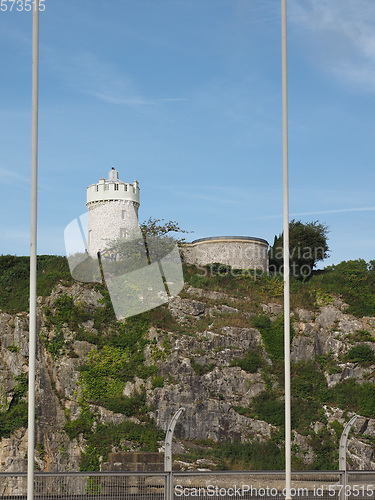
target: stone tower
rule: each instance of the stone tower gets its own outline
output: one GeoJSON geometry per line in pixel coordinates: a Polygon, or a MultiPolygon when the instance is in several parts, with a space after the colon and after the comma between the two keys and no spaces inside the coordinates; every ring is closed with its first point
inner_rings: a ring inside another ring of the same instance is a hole
{"type": "Polygon", "coordinates": [[[87,191],[88,225],[88,252],[92,257],[96,257],[97,252],[105,250],[110,242],[121,237],[125,237],[138,228],[138,213],[140,194],[139,183],[135,180],[133,184],[122,182],[119,178],[118,172],[113,166],[108,175],[108,180],[101,178],[98,183],[88,186],[87,191]]]}

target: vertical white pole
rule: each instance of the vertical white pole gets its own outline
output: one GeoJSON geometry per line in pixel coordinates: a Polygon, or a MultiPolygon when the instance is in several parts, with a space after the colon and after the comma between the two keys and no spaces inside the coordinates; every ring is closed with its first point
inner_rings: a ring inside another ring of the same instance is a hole
{"type": "Polygon", "coordinates": [[[288,174],[288,103],[287,80],[287,0],[281,0],[282,46],[282,95],[283,149],[283,256],[284,278],[284,352],[285,374],[285,480],[286,500],[291,500],[291,403],[290,380],[290,283],[289,260],[289,197],[288,174]]]}
{"type": "Polygon", "coordinates": [[[30,233],[30,292],[29,315],[29,369],[28,402],[28,458],[27,481],[27,500],[33,500],[34,496],[34,459],[35,437],[35,373],[36,351],[36,284],[37,262],[37,182],[38,160],[38,92],[39,60],[39,0],[33,1],[32,54],[32,118],[31,147],[31,210],[30,233]]]}

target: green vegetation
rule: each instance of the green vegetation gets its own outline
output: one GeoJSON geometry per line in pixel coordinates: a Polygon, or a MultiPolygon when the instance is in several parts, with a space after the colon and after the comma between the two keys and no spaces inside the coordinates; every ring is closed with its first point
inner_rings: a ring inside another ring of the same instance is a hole
{"type": "Polygon", "coordinates": [[[17,429],[21,427],[27,427],[28,418],[27,409],[27,403],[24,399],[27,393],[28,387],[28,380],[23,372],[19,376],[15,377],[16,385],[13,389],[13,397],[9,405],[9,408],[5,411],[0,412],[0,439],[4,437],[7,438],[17,429]]]}
{"type": "Polygon", "coordinates": [[[332,355],[333,354],[327,354],[316,358],[316,360],[322,372],[328,372],[329,376],[335,373],[341,373],[341,368],[340,368],[332,355]]]}
{"type": "Polygon", "coordinates": [[[145,366],[144,349],[149,342],[146,336],[149,324],[148,314],[145,313],[128,319],[123,323],[117,323],[111,329],[106,338],[106,345],[99,346],[97,350],[92,350],[87,357],[87,361],[81,368],[81,383],[85,400],[92,403],[101,405],[111,410],[128,415],[133,415],[147,411],[145,404],[145,395],[144,390],[127,398],[122,395],[126,382],[133,381],[135,376],[146,379],[157,374],[156,366],[145,366]]]}
{"type": "Polygon", "coordinates": [[[155,376],[152,382],[152,389],[159,388],[163,387],[164,385],[164,377],[162,376],[155,376]]]}
{"type": "Polygon", "coordinates": [[[368,263],[362,259],[346,261],[339,264],[328,267],[321,273],[313,278],[313,286],[317,289],[319,288],[331,294],[341,296],[344,301],[349,305],[348,312],[358,317],[375,315],[375,260],[368,263]]]}
{"type": "MultiPolygon", "coordinates": [[[[147,415],[153,410],[146,405],[146,392],[143,386],[129,396],[123,395],[126,382],[133,382],[135,377],[151,381],[152,389],[162,388],[165,383],[176,383],[172,376],[160,377],[156,364],[167,359],[171,352],[171,340],[181,335],[193,335],[192,342],[203,341],[191,354],[191,366],[197,375],[203,375],[214,369],[216,363],[205,362],[204,336],[198,333],[208,329],[219,332],[223,326],[258,328],[272,365],[265,362],[261,350],[253,347],[229,363],[250,373],[261,372],[266,389],[253,398],[249,406],[233,408],[240,414],[265,421],[279,428],[270,439],[261,443],[257,441],[207,444],[201,448],[193,447],[188,457],[198,453],[200,458],[209,457],[223,468],[283,469],[284,393],[283,359],[284,355],[284,324],[282,315],[271,318],[263,313],[260,304],[269,302],[282,303],[283,281],[280,275],[271,276],[253,271],[233,270],[218,263],[202,268],[184,266],[185,281],[192,286],[225,294],[218,298],[198,297],[208,307],[216,308],[212,314],[189,319],[181,325],[165,305],[117,323],[107,290],[103,285],[86,284],[81,286],[99,290],[103,297],[101,307],[94,308],[80,303],[70,295],[61,294],[52,306],[45,309],[47,332],[42,340],[53,361],[68,354],[71,340],[84,340],[95,345],[80,369],[81,413],[77,419],[71,420],[68,414],[64,428],[71,440],[83,436],[87,444],[81,463],[81,470],[98,470],[101,456],[104,460],[113,446],[123,449],[157,450],[162,435],[147,415]],[[119,425],[102,425],[90,405],[99,405],[117,413],[136,418],[139,423],[129,422],[119,425]],[[157,330],[157,339],[150,340],[147,334],[151,325],[157,330]],[[94,320],[94,330],[85,328],[84,323],[89,319],[94,320]],[[149,363],[145,362],[145,347],[150,352],[149,363]],[[73,333],[69,338],[63,336],[67,328],[73,333]],[[230,307],[220,309],[223,304],[230,307]]],[[[323,408],[325,404],[356,412],[370,418],[375,418],[375,387],[369,382],[358,383],[354,380],[345,380],[328,389],[325,375],[341,372],[336,359],[329,353],[312,361],[292,364],[292,429],[305,437],[317,456],[308,469],[337,469],[338,439],[343,427],[337,422],[328,424],[323,408]],[[325,426],[316,435],[310,423],[319,421],[325,426]]],[[[375,316],[375,260],[369,263],[360,260],[340,263],[316,274],[306,281],[291,278],[291,305],[318,311],[320,307],[332,304],[335,297],[340,296],[349,306],[348,311],[358,316],[375,316]]],[[[0,259],[0,308],[11,312],[27,310],[28,292],[28,259],[2,255],[0,259]]],[[[7,395],[13,397],[9,407],[0,412],[0,437],[8,437],[15,429],[27,425],[26,378],[23,374],[17,378],[16,388],[7,395]]],[[[70,282],[65,259],[58,257],[42,257],[38,259],[41,286],[37,293],[47,294],[58,281],[70,282]]],[[[359,330],[346,338],[352,347],[342,360],[368,366],[375,363],[375,353],[367,343],[375,341],[374,335],[366,330],[359,330]]],[[[293,449],[293,465],[305,469],[302,451],[296,445],[293,449]]],[[[19,347],[13,343],[7,350],[18,353],[19,347]]],[[[220,399],[224,396],[212,392],[211,396],[220,399]]],[[[181,296],[194,298],[185,291],[181,296]]],[[[291,325],[291,338],[295,334],[291,325]]]]}
{"type": "Polygon", "coordinates": [[[68,420],[64,427],[70,439],[76,438],[81,434],[87,442],[85,450],[81,457],[80,466],[80,471],[97,471],[100,467],[100,457],[102,457],[102,461],[106,461],[107,457],[113,446],[122,447],[125,452],[129,445],[141,451],[157,451],[159,443],[164,437],[162,432],[156,428],[152,420],[145,416],[142,417],[142,423],[137,424],[131,421],[127,421],[117,425],[113,424],[104,425],[98,422],[94,427],[95,415],[89,410],[87,405],[83,403],[81,413],[78,419],[72,421],[68,420]],[[129,443],[126,445],[122,444],[125,442],[129,443]]]}
{"type": "Polygon", "coordinates": [[[214,369],[216,365],[213,363],[207,364],[209,365],[199,363],[197,362],[192,358],[191,357],[190,362],[191,366],[196,374],[200,376],[204,375],[204,374],[208,373],[214,369]]]}
{"type": "MultiPolygon", "coordinates": [[[[121,443],[125,441],[132,443],[134,447],[140,451],[157,452],[159,445],[159,441],[162,441],[164,437],[163,433],[157,429],[152,421],[148,420],[144,425],[127,421],[117,425],[113,424],[103,425],[105,424],[98,424],[93,432],[84,434],[87,444],[85,451],[81,456],[80,467],[80,471],[97,471],[100,467],[100,457],[102,457],[102,461],[106,461],[107,457],[113,446],[121,447],[121,443]]],[[[127,451],[129,444],[124,446],[123,451],[127,451]]]]}
{"type": "Polygon", "coordinates": [[[251,373],[255,373],[263,364],[262,356],[259,351],[254,348],[249,348],[243,357],[239,358],[236,358],[231,361],[230,366],[238,366],[245,371],[251,373]]]}
{"type": "Polygon", "coordinates": [[[86,321],[92,317],[91,313],[81,305],[74,304],[74,298],[66,294],[63,294],[56,299],[54,303],[54,311],[49,308],[45,308],[46,326],[54,325],[60,327],[65,324],[73,331],[78,329],[79,324],[86,321]]]}
{"type": "Polygon", "coordinates": [[[249,310],[256,312],[260,312],[260,304],[271,297],[273,301],[282,300],[283,294],[283,279],[279,276],[272,278],[266,274],[251,270],[237,270],[233,269],[229,266],[224,266],[220,264],[213,264],[205,267],[183,266],[185,284],[186,283],[196,288],[221,292],[235,298],[240,298],[247,297],[249,300],[249,310]]]}
{"type": "Polygon", "coordinates": [[[95,420],[94,415],[89,410],[87,404],[81,403],[81,411],[79,416],[77,419],[73,420],[68,419],[63,428],[68,435],[71,440],[77,438],[81,434],[86,435],[90,434],[95,420]]]}
{"type": "Polygon", "coordinates": [[[348,352],[346,356],[346,360],[354,363],[358,363],[363,366],[368,366],[375,363],[375,352],[367,345],[360,344],[354,347],[348,352]]]}
{"type": "MultiPolygon", "coordinates": [[[[279,316],[273,321],[265,314],[261,314],[252,318],[251,321],[252,326],[258,329],[261,334],[265,348],[271,359],[284,359],[284,315],[279,316]]],[[[291,324],[290,333],[291,342],[292,340],[294,331],[291,324]]]]}
{"type": "MultiPolygon", "coordinates": [[[[313,269],[318,261],[323,260],[328,257],[328,246],[327,239],[328,227],[318,221],[306,223],[292,219],[289,224],[289,254],[291,275],[296,278],[301,280],[311,278],[313,269]]],[[[273,246],[269,249],[270,270],[273,272],[279,272],[283,265],[283,233],[276,237],[275,235],[273,246]]]]}
{"type": "MultiPolygon", "coordinates": [[[[0,255],[0,309],[9,313],[15,313],[28,310],[30,261],[29,257],[18,257],[10,255],[0,255]]],[[[37,257],[37,293],[40,297],[49,295],[56,284],[61,281],[65,284],[71,284],[73,280],[71,278],[67,261],[65,257],[43,255],[37,257]]]]}
{"type": "Polygon", "coordinates": [[[278,393],[273,391],[264,391],[252,399],[252,403],[248,408],[238,407],[234,408],[238,413],[256,419],[265,421],[273,425],[280,426],[284,426],[284,410],[285,406],[278,393]]]}
{"type": "Polygon", "coordinates": [[[54,335],[50,340],[46,338],[41,334],[41,339],[48,352],[50,352],[53,360],[54,360],[62,356],[65,352],[66,342],[63,334],[61,325],[59,323],[54,329],[54,335]]]}
{"type": "MultiPolygon", "coordinates": [[[[348,312],[358,317],[369,316],[375,316],[375,261],[366,262],[362,259],[341,262],[337,265],[327,267],[322,271],[313,272],[309,281],[303,282],[291,276],[290,286],[291,292],[291,308],[301,307],[315,311],[318,307],[317,297],[324,298],[323,305],[333,302],[333,296],[341,297],[345,303],[349,304],[348,312]]],[[[229,297],[239,298],[248,297],[248,307],[247,312],[260,313],[260,304],[266,301],[281,302],[283,297],[283,278],[278,274],[271,276],[251,271],[240,272],[233,270],[228,266],[224,266],[225,273],[222,266],[220,273],[216,272],[218,267],[207,266],[203,269],[192,266],[184,266],[184,276],[185,282],[196,288],[201,288],[226,293],[229,297]]]]}
{"type": "MultiPolygon", "coordinates": [[[[338,407],[346,408],[335,394],[334,388],[329,390],[319,360],[315,361],[292,363],[291,367],[292,425],[293,430],[306,437],[316,456],[314,462],[309,464],[308,468],[314,470],[330,469],[335,471],[338,467],[338,434],[340,424],[331,426],[337,434],[333,435],[327,429],[328,422],[322,406],[334,400],[338,407]],[[322,430],[316,435],[310,424],[317,421],[325,425],[322,430]]],[[[271,389],[266,381],[266,390],[254,397],[249,407],[234,407],[235,411],[243,415],[265,421],[280,428],[277,440],[275,436],[271,441],[283,445],[284,428],[285,424],[284,381],[282,363],[279,362],[272,371],[276,376],[278,385],[271,389]]],[[[293,448],[293,465],[301,470],[307,467],[302,458],[300,450],[293,448]]],[[[266,370],[264,377],[268,374],[266,370]]]]}
{"type": "Polygon", "coordinates": [[[375,337],[371,335],[371,333],[366,330],[357,330],[355,333],[349,336],[350,340],[351,340],[355,342],[375,342],[375,337]]]}
{"type": "Polygon", "coordinates": [[[197,440],[184,442],[184,446],[188,451],[188,453],[177,457],[184,461],[193,461],[204,458],[209,459],[218,463],[217,470],[283,470],[285,461],[284,454],[284,449],[278,445],[277,439],[273,439],[266,441],[259,441],[256,439],[245,442],[238,441],[217,443],[211,440],[197,440]]]}
{"type": "Polygon", "coordinates": [[[371,418],[375,418],[375,385],[371,383],[367,382],[360,384],[353,379],[346,379],[327,391],[327,396],[324,402],[332,405],[336,405],[341,408],[351,410],[363,416],[371,418]]]}
{"type": "MultiPolygon", "coordinates": [[[[360,317],[375,315],[375,275],[374,260],[367,263],[361,259],[340,263],[313,274],[309,281],[305,283],[291,277],[291,307],[316,308],[316,295],[339,296],[349,305],[348,312],[360,317]]],[[[281,276],[272,276],[251,270],[244,271],[234,270],[227,266],[217,264],[200,268],[184,265],[184,281],[194,287],[223,292],[233,297],[249,299],[249,311],[260,313],[259,304],[267,300],[282,301],[283,295],[283,281],[281,276]]],[[[29,282],[29,258],[4,255],[0,257],[0,309],[6,312],[14,313],[28,310],[29,282]]],[[[66,258],[57,256],[38,256],[38,295],[47,296],[59,281],[67,285],[72,283],[66,258]]],[[[103,308],[96,308],[94,312],[94,326],[99,332],[104,326],[116,321],[106,288],[102,285],[87,284],[84,286],[95,287],[104,295],[103,308]]],[[[178,325],[163,308],[156,308],[153,313],[155,325],[165,330],[164,320],[168,320],[173,327],[178,325]]],[[[79,306],[69,321],[75,322],[78,316],[86,311],[79,310],[79,306]]]]}
{"type": "Polygon", "coordinates": [[[16,345],[15,344],[13,341],[12,345],[8,346],[7,348],[10,352],[15,353],[21,352],[20,351],[20,347],[16,345]]]}

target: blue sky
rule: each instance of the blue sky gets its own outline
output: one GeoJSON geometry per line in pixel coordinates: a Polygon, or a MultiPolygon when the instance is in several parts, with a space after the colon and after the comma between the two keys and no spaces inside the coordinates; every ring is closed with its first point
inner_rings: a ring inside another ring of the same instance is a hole
{"type": "MultiPolygon", "coordinates": [[[[115,166],[126,183],[138,179],[141,190],[140,220],[151,217],[177,220],[182,227],[193,232],[187,240],[219,235],[243,235],[264,238],[271,242],[282,230],[281,36],[280,31],[280,0],[113,0],[107,3],[96,0],[46,0],[40,21],[39,196],[38,225],[38,254],[64,254],[64,227],[85,211],[86,189],[115,166]]],[[[325,265],[355,258],[375,259],[375,119],[375,2],[371,0],[288,0],[289,144],[290,217],[307,221],[319,220],[329,226],[330,257],[325,265]]],[[[31,107],[31,55],[32,15],[27,12],[0,12],[1,70],[0,91],[0,168],[2,195],[0,199],[0,254],[29,254],[31,107]]]]}

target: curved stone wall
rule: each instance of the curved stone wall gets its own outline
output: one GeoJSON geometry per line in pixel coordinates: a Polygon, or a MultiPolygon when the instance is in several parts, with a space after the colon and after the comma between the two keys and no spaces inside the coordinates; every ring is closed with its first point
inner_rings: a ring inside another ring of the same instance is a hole
{"type": "Polygon", "coordinates": [[[196,240],[191,243],[187,243],[182,246],[182,252],[185,263],[200,266],[204,266],[211,263],[220,263],[228,265],[236,269],[259,269],[263,271],[268,271],[268,242],[263,239],[252,237],[227,236],[204,238],[196,240]]]}

